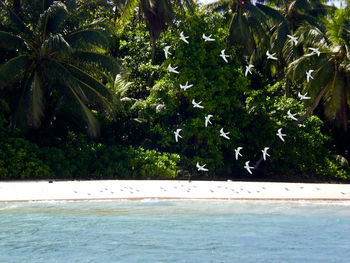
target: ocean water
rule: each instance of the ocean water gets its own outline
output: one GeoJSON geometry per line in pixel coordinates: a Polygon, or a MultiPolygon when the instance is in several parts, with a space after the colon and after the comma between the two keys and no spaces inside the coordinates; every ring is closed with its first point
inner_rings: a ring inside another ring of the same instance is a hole
{"type": "Polygon", "coordinates": [[[271,263],[302,262],[348,263],[350,256],[350,203],[280,202],[246,201],[167,201],[145,200],[144,201],[92,202],[47,202],[25,203],[0,203],[0,263],[65,263],[146,262],[220,262],[255,263],[264,262],[271,263]]]}

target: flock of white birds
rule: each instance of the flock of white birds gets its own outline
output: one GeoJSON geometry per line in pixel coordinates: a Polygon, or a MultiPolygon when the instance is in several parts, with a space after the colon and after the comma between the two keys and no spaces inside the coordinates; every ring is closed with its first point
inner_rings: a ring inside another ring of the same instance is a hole
{"type": "MultiPolygon", "coordinates": [[[[201,105],[202,101],[196,102],[194,98],[192,101],[193,108],[205,109],[203,108],[205,107],[201,105]]],[[[220,137],[223,137],[225,139],[230,140],[229,136],[230,132],[225,132],[222,127],[220,130],[220,137]]],[[[227,63],[230,56],[225,53],[225,49],[223,49],[219,56],[227,63]]],[[[282,128],[278,128],[276,135],[285,143],[284,137],[287,135],[282,133],[282,128]]],[[[267,59],[273,60],[277,60],[276,53],[271,54],[268,49],[266,52],[267,59]]],[[[197,170],[206,172],[209,169],[205,168],[206,164],[201,165],[197,161],[196,166],[197,170]]],[[[240,146],[235,149],[235,159],[239,160],[237,159],[243,155],[239,152],[244,148],[240,146]]],[[[298,43],[298,38],[294,36],[288,35],[286,36],[290,39],[288,41],[295,45],[298,43]]],[[[208,114],[205,118],[205,127],[208,127],[208,124],[213,124],[210,120],[214,115],[208,114]]],[[[189,36],[185,36],[182,31],[180,34],[180,39],[187,44],[189,44],[189,36]]],[[[177,129],[174,132],[176,142],[183,137],[179,134],[183,129],[177,129]]],[[[254,65],[250,64],[246,66],[245,75],[252,74],[251,70],[254,68],[254,65]]],[[[311,74],[312,74],[314,70],[308,70],[306,73],[306,79],[308,83],[313,78],[311,74]]],[[[306,95],[308,93],[302,94],[298,91],[298,96],[301,101],[311,99],[306,95]]],[[[263,158],[264,162],[269,155],[267,151],[271,148],[265,147],[262,151],[263,158]]],[[[210,37],[213,35],[206,36],[204,33],[202,36],[204,42],[215,41],[215,39],[210,37]]],[[[246,161],[244,167],[251,175],[253,167],[249,165],[250,161],[246,161]]],[[[168,66],[168,72],[178,74],[177,67],[172,67],[170,63],[168,66]]],[[[180,89],[185,91],[193,86],[193,84],[188,84],[188,80],[185,85],[180,85],[180,89]]],[[[168,59],[169,55],[173,55],[169,52],[170,46],[165,46],[164,48],[165,58],[168,59]]],[[[296,121],[298,119],[294,116],[297,114],[292,114],[289,109],[286,117],[296,121]]],[[[313,52],[310,54],[315,54],[320,55],[320,51],[316,48],[308,48],[313,52]]]]}

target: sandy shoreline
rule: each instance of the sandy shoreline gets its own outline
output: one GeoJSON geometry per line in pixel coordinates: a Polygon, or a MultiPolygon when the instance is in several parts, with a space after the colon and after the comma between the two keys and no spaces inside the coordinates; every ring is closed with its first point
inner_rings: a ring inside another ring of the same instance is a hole
{"type": "Polygon", "coordinates": [[[42,181],[10,182],[0,182],[0,202],[43,201],[69,201],[92,200],[124,200],[161,199],[196,199],[200,200],[211,199],[236,200],[313,200],[336,201],[350,201],[350,184],[321,184],[299,183],[244,182],[236,181],[177,181],[155,180],[110,180],[88,181],[54,181],[50,183],[46,180],[42,181]]]}

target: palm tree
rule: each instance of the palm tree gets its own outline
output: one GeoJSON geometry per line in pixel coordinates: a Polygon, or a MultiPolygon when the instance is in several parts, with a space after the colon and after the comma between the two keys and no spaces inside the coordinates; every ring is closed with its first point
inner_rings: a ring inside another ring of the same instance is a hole
{"type": "Polygon", "coordinates": [[[174,1],[166,0],[126,0],[124,5],[123,20],[129,20],[135,12],[138,6],[138,11],[140,16],[143,15],[151,38],[152,44],[152,61],[154,61],[155,53],[156,41],[160,36],[161,32],[162,32],[166,29],[167,25],[173,21],[175,17],[174,8],[179,8],[183,10],[184,6],[187,6],[188,8],[192,8],[194,4],[193,0],[172,0],[174,1]]]}
{"type": "Polygon", "coordinates": [[[305,90],[312,96],[312,102],[309,109],[294,123],[296,125],[303,121],[319,104],[323,98],[325,115],[328,120],[337,121],[346,131],[347,127],[347,110],[350,100],[350,7],[344,10],[340,9],[335,11],[334,15],[329,17],[325,21],[325,30],[313,27],[309,25],[301,28],[297,33],[307,47],[318,48],[321,53],[318,57],[317,53],[306,54],[301,57],[290,64],[288,71],[294,81],[298,81],[305,82],[305,72],[309,70],[314,70],[311,81],[305,85],[305,90]]]}
{"type": "Polygon", "coordinates": [[[0,50],[10,50],[16,55],[0,65],[0,90],[6,88],[11,89],[13,94],[17,94],[15,102],[16,106],[12,105],[13,111],[12,126],[20,126],[24,123],[31,128],[39,128],[46,116],[46,104],[55,103],[57,109],[68,109],[86,123],[87,131],[91,136],[97,136],[99,132],[98,123],[91,110],[106,112],[112,116],[114,112],[113,95],[100,81],[107,71],[116,74],[119,65],[104,53],[109,44],[109,35],[104,29],[102,24],[94,23],[82,27],[78,27],[72,32],[64,25],[69,14],[65,5],[59,1],[53,2],[41,15],[36,24],[25,24],[4,2],[0,0],[0,10],[5,11],[5,19],[0,29],[0,50]]]}

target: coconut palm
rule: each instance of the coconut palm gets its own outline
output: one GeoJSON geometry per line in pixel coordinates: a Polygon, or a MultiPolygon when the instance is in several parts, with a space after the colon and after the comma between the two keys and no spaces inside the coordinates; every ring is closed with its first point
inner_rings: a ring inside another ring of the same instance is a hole
{"type": "Polygon", "coordinates": [[[155,52],[156,41],[160,36],[161,32],[163,32],[166,28],[168,23],[171,23],[175,17],[173,10],[176,6],[182,10],[185,5],[190,8],[192,7],[194,3],[193,0],[134,0],[126,0],[124,6],[123,19],[126,20],[130,19],[135,12],[138,6],[139,15],[143,15],[151,38],[152,44],[152,61],[154,60],[155,52]]]}
{"type": "Polygon", "coordinates": [[[325,22],[325,30],[313,27],[309,25],[301,28],[297,33],[307,48],[305,52],[309,53],[304,55],[290,64],[288,71],[292,78],[296,81],[306,83],[304,90],[310,94],[312,98],[312,102],[309,109],[294,123],[296,125],[303,121],[319,104],[322,98],[324,107],[325,115],[328,120],[336,121],[337,123],[342,125],[344,129],[347,129],[347,109],[349,104],[350,94],[350,8],[344,10],[340,9],[335,11],[334,15],[327,18],[325,22]],[[305,72],[311,69],[315,71],[312,73],[313,78],[307,84],[305,80],[306,75],[305,72]],[[318,48],[321,53],[319,56],[315,53],[310,53],[309,47],[314,48],[318,48]]]}
{"type": "Polygon", "coordinates": [[[18,94],[15,101],[16,106],[12,105],[13,111],[12,126],[21,126],[24,122],[31,128],[39,128],[43,121],[47,118],[46,105],[54,103],[57,110],[62,109],[71,111],[73,115],[80,116],[79,121],[85,121],[88,133],[93,136],[97,136],[99,131],[98,123],[91,110],[106,112],[112,116],[114,112],[113,95],[101,82],[102,77],[107,75],[103,73],[107,71],[116,74],[118,67],[117,63],[111,58],[103,54],[109,43],[108,33],[103,29],[102,24],[94,23],[69,31],[65,26],[65,22],[69,13],[65,5],[59,1],[53,2],[41,15],[36,24],[25,24],[4,2],[0,0],[0,8],[5,14],[5,20],[2,21],[3,25],[0,30],[0,50],[10,50],[16,55],[0,65],[0,89],[10,88],[13,94],[18,94]]]}

